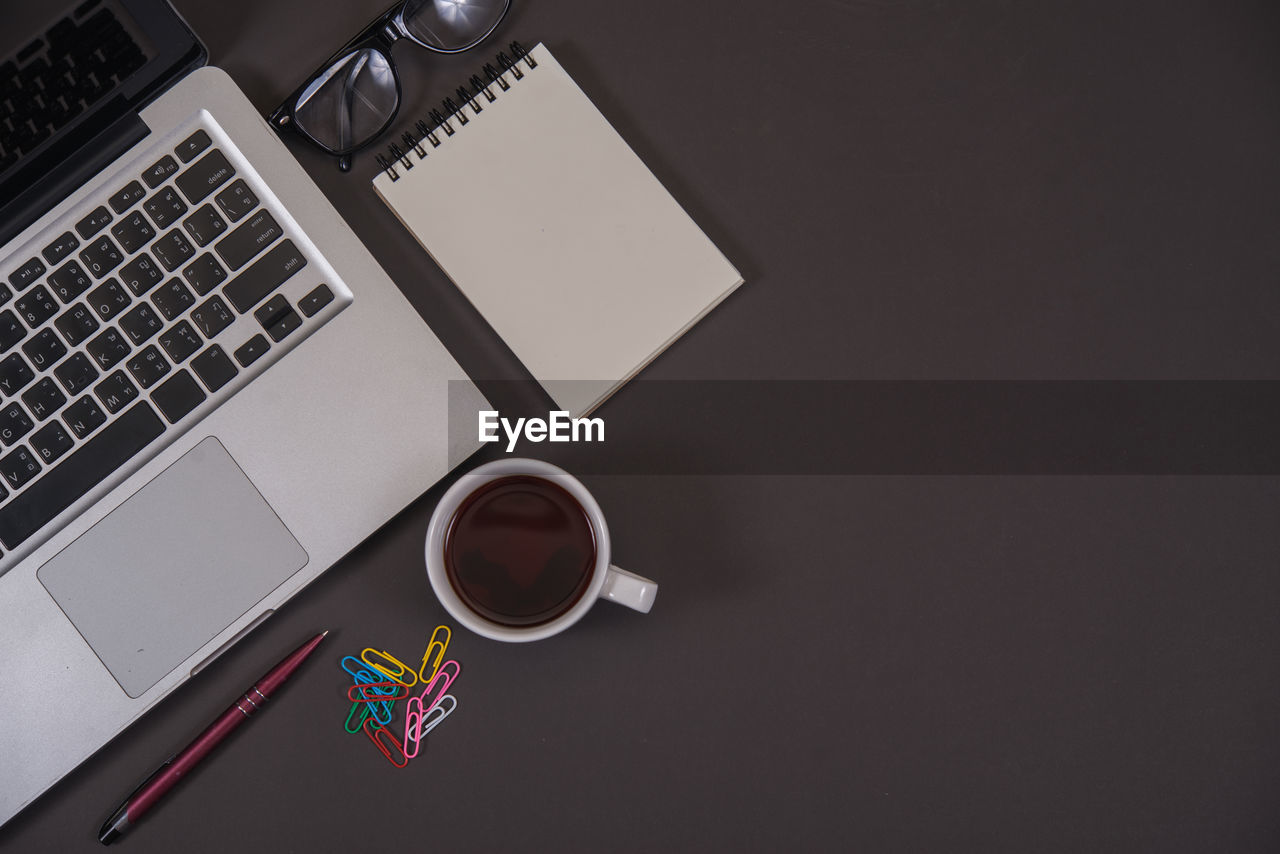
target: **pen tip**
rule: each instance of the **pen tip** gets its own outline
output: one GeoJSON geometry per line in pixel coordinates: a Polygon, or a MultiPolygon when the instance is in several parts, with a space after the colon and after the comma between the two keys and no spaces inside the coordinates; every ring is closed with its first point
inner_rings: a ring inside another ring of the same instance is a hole
{"type": "Polygon", "coordinates": [[[320,635],[322,638],[328,635],[329,631],[330,630],[325,630],[320,635]]]}

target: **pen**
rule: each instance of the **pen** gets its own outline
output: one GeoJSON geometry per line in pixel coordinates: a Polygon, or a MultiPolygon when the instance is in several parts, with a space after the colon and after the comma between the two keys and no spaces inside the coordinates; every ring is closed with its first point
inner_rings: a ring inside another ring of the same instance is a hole
{"type": "Polygon", "coordinates": [[[226,737],[254,714],[268,699],[299,667],[327,635],[326,631],[315,636],[286,657],[257,681],[254,685],[179,753],[161,766],[132,794],[120,806],[100,830],[99,841],[105,845],[111,844],[128,830],[226,737]]]}

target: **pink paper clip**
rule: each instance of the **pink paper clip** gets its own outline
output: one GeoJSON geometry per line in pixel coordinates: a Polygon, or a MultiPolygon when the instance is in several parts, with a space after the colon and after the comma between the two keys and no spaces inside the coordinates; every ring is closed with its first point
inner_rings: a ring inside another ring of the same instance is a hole
{"type": "Polygon", "coordinates": [[[385,757],[397,768],[403,768],[407,766],[409,758],[405,753],[403,747],[392,732],[375,722],[366,719],[362,727],[365,733],[385,757]]]}
{"type": "Polygon", "coordinates": [[[410,698],[406,706],[407,710],[404,737],[403,751],[408,758],[412,759],[418,755],[421,741],[450,714],[457,708],[457,699],[452,695],[446,694],[430,709],[423,714],[420,697],[410,698]]]}
{"type": "Polygon", "coordinates": [[[451,639],[451,631],[448,626],[440,625],[435,628],[424,653],[418,675],[420,681],[425,684],[433,678],[440,667],[451,639]],[[443,639],[437,639],[443,632],[443,639]],[[430,672],[427,671],[430,665],[430,672]]]}
{"type": "Polygon", "coordinates": [[[417,674],[407,665],[385,651],[378,651],[371,648],[365,648],[361,655],[361,661],[369,667],[402,684],[409,687],[417,683],[417,674]]]}
{"type": "Polygon", "coordinates": [[[447,692],[460,673],[460,664],[453,659],[441,665],[436,674],[426,686],[418,698],[422,709],[423,714],[431,710],[447,692]]]}
{"type": "Polygon", "coordinates": [[[409,693],[409,689],[400,682],[388,681],[367,683],[358,683],[348,688],[348,699],[358,703],[370,703],[405,698],[409,693]]]}

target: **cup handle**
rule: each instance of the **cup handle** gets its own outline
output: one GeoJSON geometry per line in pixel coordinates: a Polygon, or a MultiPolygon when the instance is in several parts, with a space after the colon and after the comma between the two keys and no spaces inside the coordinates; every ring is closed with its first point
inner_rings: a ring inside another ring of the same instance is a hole
{"type": "Polygon", "coordinates": [[[600,597],[643,613],[648,613],[652,607],[659,587],[655,582],[624,570],[611,564],[600,592],[600,597]]]}

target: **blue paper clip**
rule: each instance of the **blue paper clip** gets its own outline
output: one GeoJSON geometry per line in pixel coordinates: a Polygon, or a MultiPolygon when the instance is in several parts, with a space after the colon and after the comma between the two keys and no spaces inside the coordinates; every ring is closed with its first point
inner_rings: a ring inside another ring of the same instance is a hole
{"type": "Polygon", "coordinates": [[[448,626],[440,625],[433,632],[422,658],[422,662],[418,674],[419,680],[425,684],[433,678],[440,667],[451,639],[451,631],[448,626]],[[442,641],[436,637],[443,632],[442,641]],[[430,664],[430,673],[426,671],[430,664]]]}
{"type": "Polygon", "coordinates": [[[385,651],[378,651],[371,648],[365,648],[361,654],[361,660],[367,666],[408,687],[413,686],[417,681],[417,674],[407,665],[385,651]],[[378,662],[369,658],[377,659],[381,658],[383,662],[378,662]]]}
{"type": "MultiPolygon", "coordinates": [[[[369,669],[364,661],[349,655],[341,659],[341,665],[346,673],[351,674],[356,685],[370,685],[384,681],[381,674],[369,669]]],[[[369,711],[367,716],[361,716],[360,721],[369,716],[373,716],[374,720],[384,725],[391,723],[394,698],[372,702],[354,704],[361,705],[366,705],[369,711]]],[[[350,729],[350,719],[354,711],[349,712],[347,731],[353,733],[358,730],[350,729]]],[[[404,683],[396,680],[397,684],[403,685],[404,683]]]]}
{"type": "Polygon", "coordinates": [[[397,768],[403,768],[407,766],[410,758],[406,755],[402,746],[393,733],[384,727],[372,721],[366,720],[363,727],[365,733],[384,756],[397,768]]]}

